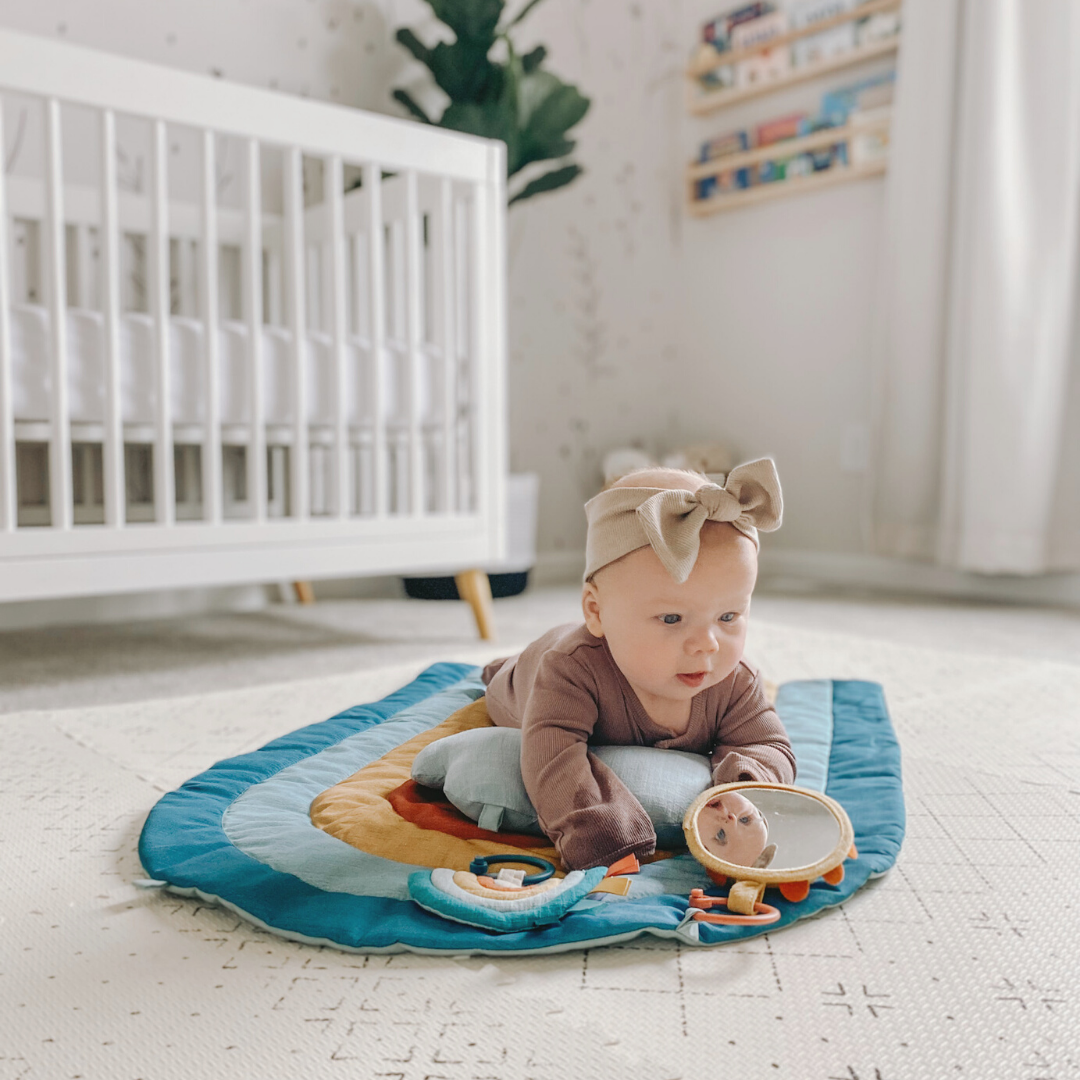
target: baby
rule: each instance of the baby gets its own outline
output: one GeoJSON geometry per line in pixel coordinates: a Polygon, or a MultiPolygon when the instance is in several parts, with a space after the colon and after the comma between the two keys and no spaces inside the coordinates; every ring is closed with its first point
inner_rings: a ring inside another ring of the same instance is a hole
{"type": "Polygon", "coordinates": [[[742,658],[757,567],[757,529],[775,530],[783,512],[779,484],[772,461],[761,460],[733,469],[722,489],[699,474],[670,469],[642,469],[618,481],[586,504],[588,528],[582,607],[586,622],[549,631],[515,657],[495,661],[484,670],[489,718],[497,725],[522,728],[522,777],[543,828],[569,869],[608,865],[631,853],[642,856],[655,852],[656,836],[647,813],[610,769],[587,751],[590,745],[644,745],[711,755],[713,784],[749,781],[792,783],[796,766],[789,741],[755,671],[742,658]]]}

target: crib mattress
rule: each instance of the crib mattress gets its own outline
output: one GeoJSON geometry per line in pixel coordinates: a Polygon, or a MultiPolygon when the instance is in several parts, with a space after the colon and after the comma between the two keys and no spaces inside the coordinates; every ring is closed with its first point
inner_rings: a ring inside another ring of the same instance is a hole
{"type": "MultiPolygon", "coordinates": [[[[50,365],[51,343],[48,309],[36,304],[16,304],[11,307],[13,414],[18,423],[45,423],[52,414],[50,365]]],[[[70,308],[66,314],[69,414],[74,423],[101,424],[104,418],[105,366],[104,322],[101,312],[70,308]]],[[[153,320],[146,313],[126,312],[120,318],[121,411],[124,424],[153,426],[156,414],[156,352],[153,320]]],[[[176,315],[168,319],[171,378],[171,416],[177,425],[199,425],[205,418],[204,326],[200,320],[176,315]]],[[[250,416],[249,330],[245,323],[223,319],[217,333],[220,375],[220,415],[223,424],[245,424],[250,416]]],[[[267,424],[291,424],[294,389],[292,335],[286,328],[264,324],[261,335],[264,397],[263,414],[267,424]]],[[[333,342],[328,334],[309,330],[303,342],[309,424],[334,424],[337,398],[333,342]]],[[[346,345],[345,369],[349,424],[371,425],[375,413],[365,389],[370,385],[371,348],[366,340],[351,335],[346,345]]],[[[384,423],[405,422],[409,403],[404,394],[405,347],[390,341],[383,356],[380,410],[384,423]]],[[[441,418],[441,360],[436,350],[425,348],[419,368],[419,408],[422,419],[441,418]]]]}
{"type": "MultiPolygon", "coordinates": [[[[151,880],[174,892],[220,903],[281,936],[361,952],[525,953],[558,951],[627,940],[643,934],[677,938],[693,946],[717,945],[763,932],[760,927],[700,924],[686,916],[689,890],[710,885],[701,866],[687,853],[643,865],[627,898],[613,898],[567,915],[555,925],[501,935],[436,917],[409,900],[408,879],[415,871],[459,863],[463,855],[513,851],[523,839],[453,827],[408,805],[402,793],[413,752],[453,715],[483,695],[477,668],[439,663],[383,701],[351,709],[271,743],[256,752],[223,761],[164,797],[149,815],[140,840],[140,857],[151,880]],[[317,795],[366,767],[382,770],[381,794],[373,798],[371,835],[359,847],[342,841],[313,825],[308,810],[317,795]]],[[[839,886],[816,881],[807,899],[795,905],[769,897],[781,911],[780,927],[842,901],[874,875],[886,872],[896,858],[905,831],[899,750],[879,685],[865,682],[820,680],[784,686],[777,701],[799,756],[807,762],[806,776],[845,806],[854,823],[858,853],[839,886]]]]}

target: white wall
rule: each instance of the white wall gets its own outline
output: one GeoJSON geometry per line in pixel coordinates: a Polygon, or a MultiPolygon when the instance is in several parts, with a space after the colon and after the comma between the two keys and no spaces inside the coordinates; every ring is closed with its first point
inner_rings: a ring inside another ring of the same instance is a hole
{"type": "Polygon", "coordinates": [[[686,55],[685,34],[677,17],[678,5],[548,0],[529,17],[526,47],[535,40],[549,45],[551,68],[592,97],[592,108],[576,132],[585,175],[564,191],[514,207],[510,225],[510,362],[512,466],[541,473],[540,551],[573,553],[584,549],[583,502],[598,490],[602,454],[631,441],[662,450],[679,413],[678,374],[686,352],[678,325],[681,217],[677,179],[682,164],[680,71],[686,55]]]}
{"type": "MultiPolygon", "coordinates": [[[[689,414],[700,428],[716,417],[719,429],[746,457],[774,454],[784,486],[785,526],[768,542],[769,548],[844,553],[863,550],[864,469],[871,387],[870,343],[883,217],[884,180],[874,178],[684,223],[677,315],[685,377],[711,389],[714,398],[693,397],[689,414]]],[[[759,98],[720,114],[684,120],[684,158],[693,154],[702,139],[794,112],[817,113],[822,92],[893,68],[891,58],[759,98]]],[[[695,18],[684,15],[688,31],[716,10],[715,1],[694,0],[695,18]]]]}
{"type": "MultiPolygon", "coordinates": [[[[762,99],[718,118],[693,119],[684,113],[682,71],[702,20],[723,5],[723,0],[545,0],[523,25],[520,44],[546,43],[552,69],[593,97],[593,108],[577,132],[586,175],[567,190],[515,207],[510,217],[511,467],[538,471],[542,478],[540,551],[573,553],[584,545],[583,501],[596,491],[602,454],[631,441],[659,451],[704,438],[725,439],[744,457],[773,452],[778,460],[789,510],[775,548],[859,552],[862,476],[841,469],[841,449],[868,419],[869,325],[878,250],[882,182],[876,179],[701,220],[683,215],[684,167],[702,138],[817,103],[821,84],[762,99]]],[[[0,0],[0,24],[243,82],[394,113],[388,90],[421,74],[391,38],[397,25],[431,26],[427,8],[417,0],[152,0],[0,0]]]]}
{"type": "Polygon", "coordinates": [[[784,528],[767,542],[776,549],[854,552],[862,550],[863,474],[842,467],[843,450],[857,451],[869,416],[869,343],[884,187],[880,178],[698,220],[684,215],[684,168],[703,139],[799,110],[815,111],[822,91],[877,70],[866,68],[756,100],[722,114],[697,118],[684,111],[682,73],[701,21],[725,6],[723,0],[687,0],[669,5],[548,1],[530,20],[530,32],[551,47],[553,67],[594,95],[594,106],[581,129],[581,157],[589,173],[565,193],[518,208],[512,216],[511,325],[515,465],[542,472],[541,551],[579,550],[585,539],[580,503],[597,490],[599,460],[607,450],[633,440],[660,452],[703,439],[726,441],[743,459],[772,453],[778,461],[787,505],[784,528]]]}

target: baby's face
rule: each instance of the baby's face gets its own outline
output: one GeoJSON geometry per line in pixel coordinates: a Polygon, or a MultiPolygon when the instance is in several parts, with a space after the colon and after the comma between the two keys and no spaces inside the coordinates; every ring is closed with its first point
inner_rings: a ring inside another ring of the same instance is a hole
{"type": "Polygon", "coordinates": [[[710,853],[730,863],[741,866],[751,866],[764,849],[768,838],[767,824],[760,812],[748,799],[736,792],[730,791],[724,793],[701,809],[697,818],[697,831],[702,844],[710,853]]]}
{"type": "Polygon", "coordinates": [[[587,626],[592,633],[606,638],[614,660],[647,710],[687,700],[728,677],[742,658],[752,591],[756,580],[757,556],[753,543],[728,524],[707,523],[702,531],[699,556],[688,579],[680,585],[669,575],[651,547],[644,547],[601,569],[584,589],[583,604],[587,626]]]}

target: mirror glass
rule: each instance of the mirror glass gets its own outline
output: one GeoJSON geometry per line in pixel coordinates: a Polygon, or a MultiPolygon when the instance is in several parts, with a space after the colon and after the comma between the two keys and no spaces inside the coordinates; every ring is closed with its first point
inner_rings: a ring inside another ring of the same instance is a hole
{"type": "Polygon", "coordinates": [[[698,836],[703,847],[718,858],[736,865],[781,871],[814,864],[830,855],[841,841],[840,824],[828,806],[814,798],[799,792],[773,788],[749,788],[742,790],[732,789],[719,794],[699,811],[696,824],[698,836]]]}

